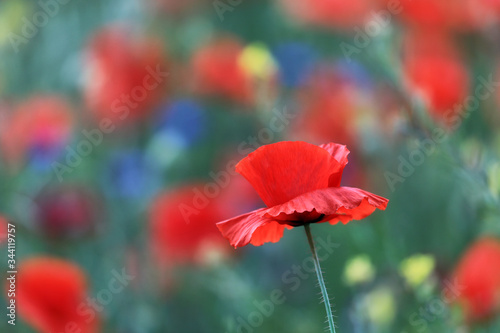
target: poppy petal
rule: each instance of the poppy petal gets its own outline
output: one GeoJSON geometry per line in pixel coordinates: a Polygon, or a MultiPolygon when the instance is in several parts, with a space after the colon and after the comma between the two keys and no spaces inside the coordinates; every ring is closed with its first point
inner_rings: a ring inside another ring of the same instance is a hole
{"type": "MultiPolygon", "coordinates": [[[[294,221],[294,217],[299,216],[314,216],[314,222],[318,222],[331,221],[333,224],[339,221],[346,223],[353,219],[358,220],[367,217],[377,208],[384,211],[389,200],[366,191],[357,188],[345,187],[329,187],[331,188],[322,189],[303,194],[283,204],[272,207],[266,210],[265,215],[272,219],[283,221],[294,221]],[[321,219],[317,219],[318,215],[324,215],[321,219]]],[[[298,222],[308,223],[308,220],[303,220],[298,222]]]]}
{"type": "Polygon", "coordinates": [[[236,167],[236,171],[243,175],[252,185],[266,205],[270,207],[288,202],[301,194],[328,187],[330,175],[337,174],[342,170],[342,165],[326,150],[315,145],[304,142],[297,142],[285,141],[260,147],[239,162],[236,167]]]}
{"type": "MultiPolygon", "coordinates": [[[[217,226],[224,237],[229,240],[231,245],[236,248],[244,246],[254,241],[253,236],[256,230],[274,221],[262,215],[266,211],[265,207],[257,210],[217,223],[217,226]]],[[[266,242],[266,230],[270,233],[270,241],[274,241],[279,233],[277,229],[273,227],[269,229],[261,229],[257,234],[255,241],[257,243],[266,242]]]]}
{"type": "MultiPolygon", "coordinates": [[[[355,207],[356,208],[349,209],[342,207],[333,215],[331,215],[325,218],[324,221],[329,221],[330,224],[334,225],[340,222],[346,224],[352,220],[360,220],[370,215],[375,211],[377,207],[372,204],[366,196],[361,202],[359,206],[355,207]]],[[[384,207],[382,210],[386,209],[384,207]]]]}
{"type": "Polygon", "coordinates": [[[347,165],[348,161],[347,155],[348,156],[350,152],[345,145],[338,144],[334,143],[327,143],[319,146],[320,147],[326,150],[340,163],[345,167],[347,165]]]}
{"type": "Polygon", "coordinates": [[[259,246],[265,244],[263,243],[270,242],[275,243],[279,241],[282,237],[285,229],[285,225],[274,221],[273,222],[267,223],[257,228],[252,235],[251,244],[255,246],[259,246]]]}
{"type": "Polygon", "coordinates": [[[329,187],[339,187],[341,183],[341,180],[344,167],[347,165],[348,161],[347,157],[350,152],[345,145],[342,145],[334,143],[321,144],[320,147],[324,149],[330,153],[332,157],[336,159],[341,165],[341,169],[336,173],[331,175],[329,181],[329,187]]]}

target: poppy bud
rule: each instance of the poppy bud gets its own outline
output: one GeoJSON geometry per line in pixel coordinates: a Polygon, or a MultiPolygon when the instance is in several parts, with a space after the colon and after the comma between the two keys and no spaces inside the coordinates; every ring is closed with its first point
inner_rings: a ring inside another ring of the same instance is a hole
{"type": "Polygon", "coordinates": [[[64,185],[62,186],[50,187],[42,191],[35,200],[37,207],[37,227],[42,234],[52,238],[72,238],[90,234],[95,231],[98,218],[98,211],[96,197],[87,189],[83,187],[74,185],[64,185]]]}

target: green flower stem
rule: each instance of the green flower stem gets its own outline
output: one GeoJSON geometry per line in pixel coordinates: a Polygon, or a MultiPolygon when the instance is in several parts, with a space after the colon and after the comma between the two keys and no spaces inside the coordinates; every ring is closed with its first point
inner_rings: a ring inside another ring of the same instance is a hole
{"type": "Polygon", "coordinates": [[[330,302],[322,273],[322,272],[313,239],[310,230],[309,223],[304,225],[307,237],[312,254],[316,272],[324,302],[327,314],[328,321],[330,330],[331,333],[335,333],[335,326],[331,307],[330,302]]]}

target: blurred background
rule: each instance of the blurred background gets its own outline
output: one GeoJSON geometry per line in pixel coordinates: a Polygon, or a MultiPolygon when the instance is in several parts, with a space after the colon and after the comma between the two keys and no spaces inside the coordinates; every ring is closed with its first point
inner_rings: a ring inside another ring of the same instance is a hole
{"type": "Polygon", "coordinates": [[[102,332],[130,333],[155,332],[321,332],[327,326],[303,228],[288,229],[279,243],[233,249],[216,228],[214,223],[264,206],[250,185],[234,171],[234,164],[261,145],[284,140],[301,140],[316,144],[335,142],[347,145],[351,152],[342,185],[359,187],[390,199],[387,210],[345,225],[318,224],[311,227],[322,255],[322,264],[340,332],[500,332],[500,286],[500,102],[498,66],[500,58],[500,0],[419,0],[142,0],[39,0],[4,0],[0,4],[0,265],[3,284],[1,332],[83,333],[102,332]],[[15,298],[10,295],[9,270],[16,269],[15,298]],[[15,325],[9,308],[12,299],[16,300],[15,325]]]}

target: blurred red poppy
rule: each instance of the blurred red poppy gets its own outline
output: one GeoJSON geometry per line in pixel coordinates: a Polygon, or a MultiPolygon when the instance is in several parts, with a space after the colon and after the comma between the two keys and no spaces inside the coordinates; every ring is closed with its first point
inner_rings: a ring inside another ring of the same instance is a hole
{"type": "Polygon", "coordinates": [[[252,83],[251,77],[244,70],[239,62],[239,58],[243,50],[243,46],[237,39],[230,37],[223,37],[214,40],[196,51],[192,60],[192,69],[194,77],[194,82],[196,91],[203,95],[214,96],[228,98],[234,101],[245,104],[251,104],[253,100],[252,83]]]}
{"type": "MultiPolygon", "coordinates": [[[[469,0],[457,0],[453,1],[445,0],[428,0],[424,1],[402,0],[400,2],[402,10],[398,17],[405,23],[415,28],[423,29],[442,30],[469,30],[477,25],[473,15],[474,13],[468,3],[469,0]]],[[[387,4],[393,0],[385,0],[387,4]]]]}
{"type": "Polygon", "coordinates": [[[406,83],[410,89],[424,98],[428,106],[432,116],[437,120],[444,123],[449,123],[453,116],[463,111],[463,103],[469,91],[469,75],[466,66],[459,55],[459,52],[445,35],[434,35],[430,37],[426,34],[410,34],[405,41],[404,68],[404,74],[406,83]]]}
{"type": "Polygon", "coordinates": [[[368,20],[369,16],[378,6],[377,1],[365,0],[353,0],[349,1],[337,0],[314,0],[310,1],[290,0],[279,0],[284,9],[290,16],[303,23],[320,26],[344,29],[352,28],[358,25],[364,24],[368,20]]]}
{"type": "Polygon", "coordinates": [[[230,248],[220,234],[215,226],[215,222],[219,221],[222,217],[223,212],[218,202],[211,195],[207,196],[203,184],[195,184],[191,186],[187,185],[162,194],[155,199],[150,209],[150,233],[153,255],[157,262],[164,266],[175,264],[205,264],[212,254],[226,254],[230,248]]]}
{"type": "Polygon", "coordinates": [[[500,0],[481,0],[479,1],[469,0],[469,2],[475,5],[480,6],[482,10],[481,14],[484,21],[486,15],[489,15],[490,18],[495,18],[497,22],[500,17],[500,0]]]}
{"type": "Polygon", "coordinates": [[[297,96],[298,117],[293,121],[291,133],[294,137],[308,141],[315,142],[325,142],[333,141],[352,146],[357,146],[357,138],[356,119],[359,114],[360,100],[361,93],[356,89],[355,85],[342,79],[335,74],[332,70],[322,68],[312,75],[307,85],[297,96]]]}
{"type": "Polygon", "coordinates": [[[241,247],[249,243],[258,246],[266,242],[277,242],[282,236],[285,229],[312,223],[329,222],[334,225],[339,222],[346,223],[353,219],[359,220],[372,214],[376,208],[384,210],[389,200],[357,188],[340,187],[342,172],[347,163],[347,156],[349,152],[345,146],[332,143],[317,146],[304,142],[285,141],[261,147],[238,163],[235,169],[249,181],[267,206],[267,208],[262,208],[216,224],[223,236],[227,238],[233,247],[241,247]]]}
{"type": "Polygon", "coordinates": [[[71,262],[59,259],[47,257],[36,257],[22,261],[18,268],[16,295],[17,308],[20,317],[27,323],[39,332],[43,333],[66,332],[74,332],[91,333],[98,332],[98,321],[95,313],[91,315],[84,313],[80,314],[82,305],[86,303],[87,293],[87,279],[81,268],[71,262]]]}
{"type": "Polygon", "coordinates": [[[167,84],[168,66],[162,43],[158,40],[150,38],[142,38],[135,36],[122,26],[111,26],[98,32],[89,42],[86,61],[86,73],[84,91],[86,105],[94,114],[98,120],[108,117],[114,120],[117,116],[121,121],[134,120],[145,117],[164,97],[167,84]]]}
{"type": "Polygon", "coordinates": [[[6,219],[2,216],[0,214],[0,245],[1,245],[7,241],[7,237],[8,223],[6,219]]]}
{"type": "Polygon", "coordinates": [[[458,303],[462,305],[466,318],[470,322],[479,321],[487,319],[500,309],[500,240],[492,237],[485,237],[478,240],[467,249],[460,260],[455,270],[453,275],[461,289],[461,293],[458,297],[458,303]]]}
{"type": "Polygon", "coordinates": [[[22,103],[10,114],[6,112],[3,116],[4,120],[0,124],[0,144],[6,157],[7,161],[15,165],[21,162],[28,151],[36,149],[46,150],[48,151],[55,148],[61,148],[70,138],[74,125],[74,121],[70,106],[63,98],[53,95],[41,95],[31,97],[22,103]]]}
{"type": "Polygon", "coordinates": [[[229,218],[235,215],[238,215],[252,209],[262,206],[262,202],[257,194],[249,182],[244,179],[241,175],[234,172],[234,166],[241,156],[229,155],[229,156],[219,157],[214,169],[219,171],[211,174],[212,181],[220,187],[220,193],[216,199],[221,207],[221,212],[225,215],[221,218],[223,219],[229,218]]]}

